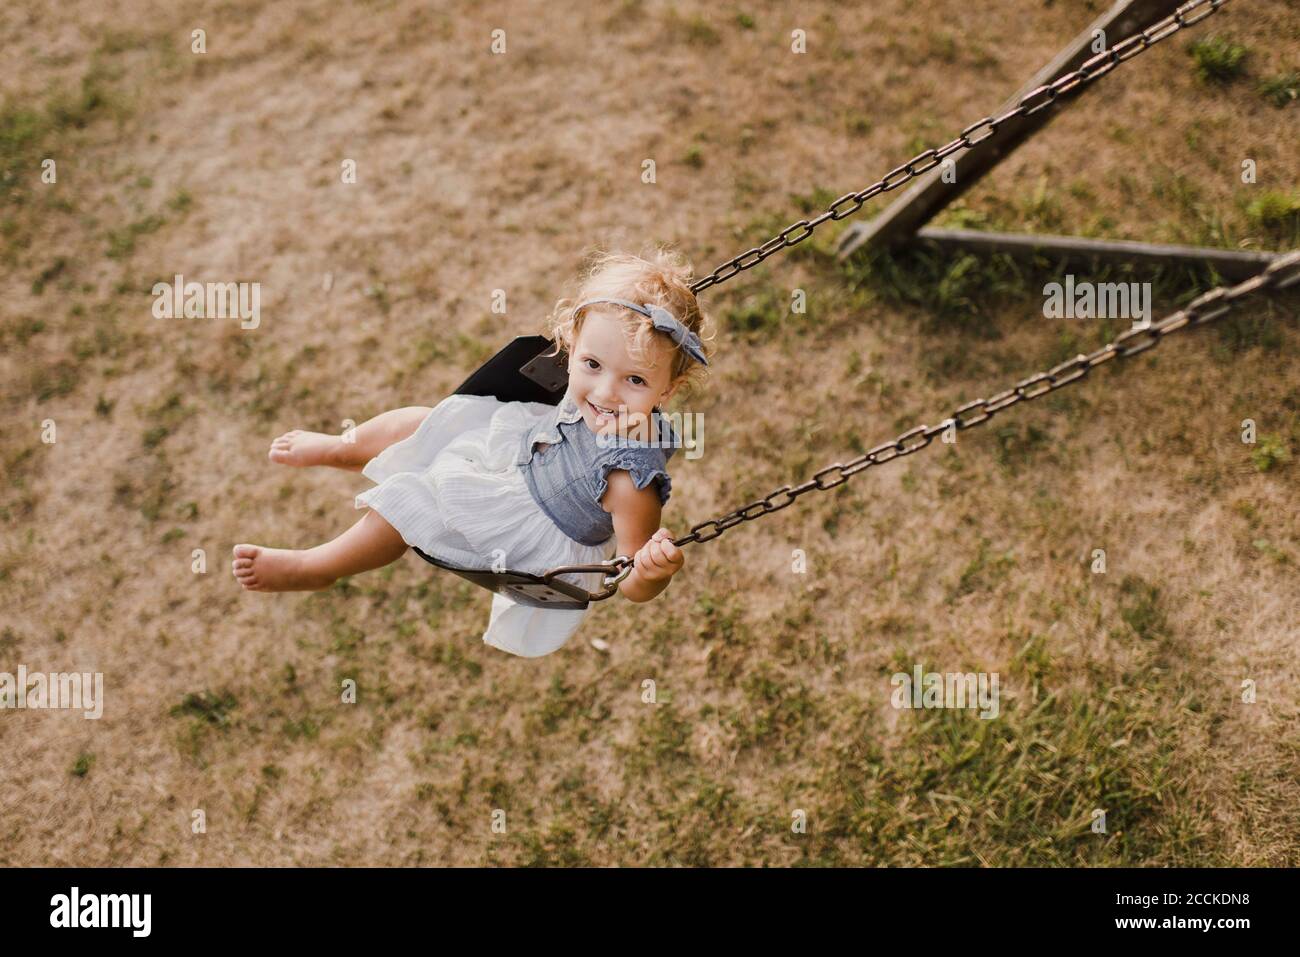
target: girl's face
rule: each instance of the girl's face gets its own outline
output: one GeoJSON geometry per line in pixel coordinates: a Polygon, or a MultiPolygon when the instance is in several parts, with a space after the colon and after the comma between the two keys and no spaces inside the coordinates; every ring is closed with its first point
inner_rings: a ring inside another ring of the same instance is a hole
{"type": "Polygon", "coordinates": [[[570,357],[568,394],[581,410],[585,422],[593,432],[617,434],[633,438],[628,432],[629,424],[634,432],[644,432],[643,441],[650,438],[650,416],[654,407],[666,401],[675,390],[669,380],[675,345],[655,335],[651,344],[653,367],[636,362],[628,354],[621,320],[593,309],[587,312],[570,357]],[[628,418],[639,413],[639,418],[628,418]]]}

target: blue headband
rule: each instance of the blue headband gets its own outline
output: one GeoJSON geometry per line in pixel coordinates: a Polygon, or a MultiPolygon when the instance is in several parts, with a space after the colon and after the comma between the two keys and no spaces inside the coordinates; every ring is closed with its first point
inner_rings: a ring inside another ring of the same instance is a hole
{"type": "Polygon", "coordinates": [[[648,303],[641,305],[625,300],[619,299],[598,298],[584,301],[574,308],[574,316],[587,306],[600,303],[609,303],[626,307],[650,318],[655,329],[666,333],[693,359],[706,366],[708,365],[699,336],[660,306],[648,303]]]}

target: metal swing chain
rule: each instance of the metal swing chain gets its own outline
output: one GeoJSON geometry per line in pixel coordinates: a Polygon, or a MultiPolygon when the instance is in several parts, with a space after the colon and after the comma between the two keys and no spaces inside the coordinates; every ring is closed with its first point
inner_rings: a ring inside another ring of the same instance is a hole
{"type": "MultiPolygon", "coordinates": [[[[713,540],[732,526],[784,509],[806,492],[831,489],[846,482],[850,477],[873,466],[919,451],[948,429],[965,430],[989,420],[997,413],[1021,402],[1034,399],[1085,378],[1092,369],[1115,359],[1134,355],[1154,347],[1168,334],[1208,323],[1232,310],[1242,300],[1270,290],[1279,290],[1300,282],[1300,250],[1281,256],[1260,273],[1232,287],[1218,287],[1198,297],[1182,309],[1157,322],[1131,328],[1106,345],[1089,354],[1081,354],[1046,371],[1035,374],[988,399],[978,399],[958,407],[949,418],[933,426],[919,425],[845,463],[835,463],[815,473],[813,478],[796,487],[785,486],[726,515],[694,525],[686,536],[671,540],[676,547],[713,540]]],[[[614,578],[606,584],[604,593],[590,593],[591,601],[611,596],[622,578],[632,570],[634,560],[624,555],[605,563],[558,568],[547,573],[546,578],[565,573],[601,571],[614,578]]]]}
{"type": "Polygon", "coordinates": [[[1212,15],[1230,0],[1190,0],[1170,15],[1084,62],[1079,68],[1029,92],[1020,99],[1017,105],[998,117],[986,117],[969,126],[954,140],[942,147],[927,149],[863,190],[841,196],[814,220],[801,220],[787,227],[774,237],[722,264],[689,287],[696,294],[757,265],[780,250],[794,246],[808,238],[825,221],[843,219],[855,213],[871,198],[899,187],[943,162],[949,156],[963,149],[971,149],[991,138],[1005,121],[1034,114],[1053,105],[1062,95],[1071,94],[1167,37],[1212,15]]]}
{"type": "MultiPolygon", "coordinates": [[[[1285,288],[1300,279],[1300,252],[1276,260],[1268,269],[1237,286],[1215,288],[1161,322],[1129,330],[1089,356],[1082,355],[1029,378],[990,399],[981,399],[958,408],[952,417],[933,427],[919,426],[845,464],[836,463],[814,474],[814,478],[796,487],[785,486],[726,515],[697,524],[688,534],[671,542],[677,547],[712,540],[734,525],[789,507],[802,493],[836,487],[861,470],[922,449],[948,428],[963,430],[982,423],[1001,410],[1052,391],[1086,376],[1092,368],[1114,358],[1132,355],[1157,345],[1161,337],[1184,327],[1204,324],[1231,310],[1238,300],[1270,288],[1285,288]],[[841,474],[833,481],[825,482],[822,477],[837,471],[841,474]],[[786,496],[778,505],[772,501],[778,496],[786,496]]],[[[815,219],[797,221],[766,242],[726,262],[689,287],[699,293],[761,263],[775,253],[804,241],[826,220],[841,220],[857,212],[868,200],[905,184],[962,150],[969,150],[990,139],[1007,120],[1036,114],[1171,35],[1212,15],[1230,0],[1189,0],[1170,15],[1084,62],[1079,68],[1025,94],[1014,107],[997,117],[986,117],[965,128],[957,138],[942,147],[925,150],[861,191],[840,197],[815,219]]],[[[544,574],[544,581],[554,586],[561,574],[601,572],[605,575],[602,591],[587,593],[590,601],[610,597],[635,565],[633,557],[619,556],[606,563],[559,567],[544,574]]]]}

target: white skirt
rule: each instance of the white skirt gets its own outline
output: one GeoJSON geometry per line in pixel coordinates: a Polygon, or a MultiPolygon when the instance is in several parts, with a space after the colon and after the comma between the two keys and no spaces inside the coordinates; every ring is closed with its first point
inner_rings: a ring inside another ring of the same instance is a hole
{"type": "MultiPolygon", "coordinates": [[[[528,488],[521,468],[516,462],[523,435],[556,408],[542,403],[502,402],[492,397],[452,395],[434,407],[412,435],[386,449],[366,464],[362,474],[379,484],[355,497],[355,506],[372,508],[396,529],[405,542],[430,555],[465,568],[490,569],[493,565],[536,575],[561,565],[602,563],[615,555],[615,535],[600,545],[586,546],[568,537],[539,507],[528,488]]],[[[591,610],[531,608],[495,592],[484,643],[526,658],[549,654],[564,644],[591,610]]],[[[602,578],[598,572],[562,576],[588,590],[599,589],[602,578]]],[[[430,574],[440,572],[429,564],[430,574]]]]}

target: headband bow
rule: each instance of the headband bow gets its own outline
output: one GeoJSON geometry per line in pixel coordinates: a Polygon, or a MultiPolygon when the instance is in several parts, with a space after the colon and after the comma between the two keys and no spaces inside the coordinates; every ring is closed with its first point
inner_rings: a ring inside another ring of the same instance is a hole
{"type": "Polygon", "coordinates": [[[657,305],[649,303],[639,305],[629,301],[620,299],[599,298],[583,301],[574,310],[575,315],[587,306],[600,303],[606,303],[624,306],[650,318],[655,329],[667,333],[679,347],[683,349],[692,359],[706,366],[708,365],[699,336],[687,327],[666,310],[657,305]]]}

